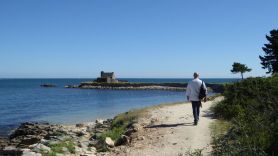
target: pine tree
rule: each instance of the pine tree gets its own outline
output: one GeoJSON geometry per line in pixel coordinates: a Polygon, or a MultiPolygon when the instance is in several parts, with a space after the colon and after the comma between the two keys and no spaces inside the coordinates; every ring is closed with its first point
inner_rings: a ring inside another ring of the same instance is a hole
{"type": "Polygon", "coordinates": [[[268,69],[269,70],[265,73],[270,73],[274,74],[278,72],[278,29],[270,31],[270,36],[266,35],[266,39],[270,42],[268,44],[264,44],[264,48],[263,46],[262,48],[265,53],[265,56],[259,56],[261,63],[263,67],[261,68],[266,69],[268,69]]]}
{"type": "Polygon", "coordinates": [[[243,73],[248,72],[249,72],[253,69],[248,68],[245,64],[237,63],[239,62],[234,62],[233,66],[232,64],[233,67],[231,71],[232,73],[236,74],[237,73],[241,73],[241,76],[243,80],[243,73]]]}

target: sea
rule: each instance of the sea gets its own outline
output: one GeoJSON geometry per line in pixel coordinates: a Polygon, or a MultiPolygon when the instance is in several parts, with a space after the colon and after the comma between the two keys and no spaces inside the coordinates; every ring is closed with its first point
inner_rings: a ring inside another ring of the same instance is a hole
{"type": "MultiPolygon", "coordinates": [[[[102,90],[88,89],[66,88],[63,86],[80,84],[82,82],[91,81],[95,79],[77,79],[70,78],[66,79],[0,79],[0,137],[6,136],[21,123],[26,122],[48,122],[52,124],[72,124],[84,122],[90,122],[100,118],[111,118],[120,113],[125,112],[130,110],[163,103],[179,102],[186,101],[185,92],[179,91],[146,90],[102,90]],[[57,87],[44,88],[39,86],[45,83],[55,84],[57,87]]],[[[131,82],[158,83],[186,83],[192,79],[172,79],[168,78],[163,79],[153,78],[120,78],[120,80],[125,80],[131,82]]],[[[225,83],[238,81],[238,79],[222,78],[211,78],[209,79],[202,79],[207,83],[225,83]]],[[[213,95],[215,93],[210,92],[209,95],[213,95]]]]}

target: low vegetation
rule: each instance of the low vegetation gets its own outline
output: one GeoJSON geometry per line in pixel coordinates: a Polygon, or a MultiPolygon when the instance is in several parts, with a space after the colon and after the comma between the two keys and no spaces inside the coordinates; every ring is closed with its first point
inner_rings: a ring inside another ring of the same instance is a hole
{"type": "Polygon", "coordinates": [[[146,115],[147,111],[145,110],[148,108],[143,108],[145,109],[140,109],[132,110],[128,112],[123,113],[118,115],[114,118],[110,128],[97,137],[98,143],[96,146],[97,150],[100,152],[106,151],[108,150],[108,146],[105,143],[105,141],[106,137],[110,137],[111,139],[115,141],[119,139],[133,124],[138,122],[138,119],[144,115],[146,115]]]}
{"type": "Polygon", "coordinates": [[[52,150],[48,153],[42,153],[43,156],[56,156],[57,153],[63,154],[65,152],[64,149],[66,149],[69,153],[74,154],[75,152],[75,146],[74,142],[70,139],[66,139],[57,143],[51,144],[49,146],[51,149],[52,150]]]}
{"type": "Polygon", "coordinates": [[[223,126],[228,129],[227,133],[216,135],[213,142],[213,154],[216,155],[277,155],[278,153],[278,103],[278,76],[273,76],[268,78],[249,78],[240,82],[227,85],[224,94],[225,99],[214,107],[214,111],[217,116],[226,120],[232,124],[228,127],[223,126]]]}

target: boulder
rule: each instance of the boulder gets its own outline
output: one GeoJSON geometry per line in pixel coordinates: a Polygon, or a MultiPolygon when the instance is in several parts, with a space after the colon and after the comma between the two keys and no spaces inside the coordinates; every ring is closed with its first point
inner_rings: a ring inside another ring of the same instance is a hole
{"type": "Polygon", "coordinates": [[[114,145],[115,147],[114,142],[110,137],[106,137],[105,142],[108,147],[114,147],[114,145]]]}

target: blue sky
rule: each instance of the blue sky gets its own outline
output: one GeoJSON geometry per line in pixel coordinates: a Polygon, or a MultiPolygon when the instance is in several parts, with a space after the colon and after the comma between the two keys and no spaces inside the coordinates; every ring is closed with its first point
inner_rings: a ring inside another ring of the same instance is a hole
{"type": "Polygon", "coordinates": [[[0,0],[0,77],[31,78],[47,77],[58,78],[85,78],[98,76],[100,71],[114,71],[118,77],[161,77],[176,78],[191,77],[194,71],[200,72],[202,77],[240,77],[229,72],[234,61],[243,63],[253,69],[247,76],[260,76],[265,75],[266,70],[262,70],[258,56],[263,54],[261,47],[267,42],[265,36],[270,30],[278,28],[278,0],[265,1],[259,0],[202,0],[90,0],[39,0],[0,0]]]}

